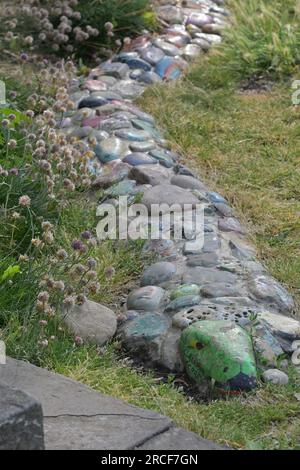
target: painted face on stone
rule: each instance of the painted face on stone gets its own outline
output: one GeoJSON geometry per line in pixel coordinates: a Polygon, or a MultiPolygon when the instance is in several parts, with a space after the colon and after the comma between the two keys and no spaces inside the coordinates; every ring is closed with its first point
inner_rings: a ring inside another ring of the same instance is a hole
{"type": "Polygon", "coordinates": [[[217,387],[220,388],[235,391],[248,391],[256,387],[256,377],[257,373],[251,339],[247,332],[239,326],[232,322],[226,321],[210,321],[206,320],[197,322],[185,329],[182,334],[180,342],[180,351],[189,377],[199,384],[206,379],[214,379],[217,387]]]}

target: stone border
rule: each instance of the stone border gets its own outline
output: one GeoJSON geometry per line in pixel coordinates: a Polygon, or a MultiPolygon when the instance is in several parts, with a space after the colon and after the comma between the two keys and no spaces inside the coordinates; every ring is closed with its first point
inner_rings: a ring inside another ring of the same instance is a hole
{"type": "MultiPolygon", "coordinates": [[[[201,250],[192,241],[172,240],[149,241],[144,248],[145,257],[149,253],[157,257],[157,262],[146,269],[141,278],[141,288],[129,293],[125,313],[119,317],[119,332],[126,348],[150,367],[162,367],[170,371],[179,372],[186,368],[192,379],[196,378],[186,365],[191,362],[190,352],[185,347],[182,332],[195,325],[203,331],[204,325],[202,320],[231,322],[231,335],[243,335],[242,330],[251,333],[256,356],[261,365],[275,366],[284,353],[291,354],[293,341],[300,337],[300,323],[285,315],[292,315],[295,307],[292,297],[267,271],[256,259],[255,252],[247,240],[246,230],[235,217],[234,211],[220,194],[210,191],[202,181],[181,163],[181,157],[170,150],[167,142],[155,125],[154,119],[132,103],[149,85],[178,78],[194,58],[208,51],[212,45],[220,42],[222,30],[226,25],[228,13],[223,7],[224,0],[189,1],[159,0],[156,7],[159,18],[166,26],[160,35],[145,34],[135,39],[120,53],[91,70],[89,77],[83,81],[75,79],[70,85],[70,98],[78,108],[61,122],[63,132],[70,137],[79,139],[82,147],[94,151],[94,158],[90,162],[90,170],[97,175],[93,189],[102,189],[105,201],[112,201],[116,206],[118,196],[127,195],[133,202],[138,194],[146,206],[156,203],[201,203],[205,209],[204,246],[201,250]],[[183,340],[180,354],[178,343],[183,340]]],[[[221,353],[230,359],[232,366],[254,367],[252,346],[246,337],[241,345],[242,355],[238,357],[230,345],[230,335],[225,335],[219,343],[219,335],[212,335],[221,353]]],[[[209,370],[206,374],[208,378],[214,378],[209,370]]],[[[205,331],[211,340],[212,334],[205,331]]]]}

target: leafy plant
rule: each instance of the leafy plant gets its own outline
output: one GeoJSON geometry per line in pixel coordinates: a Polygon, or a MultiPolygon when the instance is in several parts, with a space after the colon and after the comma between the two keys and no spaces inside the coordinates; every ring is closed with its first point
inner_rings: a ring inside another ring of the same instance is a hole
{"type": "Polygon", "coordinates": [[[242,0],[235,0],[229,2],[229,8],[233,14],[232,26],[227,29],[225,36],[226,41],[220,48],[221,54],[233,72],[242,78],[248,78],[254,75],[271,75],[277,77],[291,74],[300,67],[300,47],[299,12],[295,0],[288,0],[284,2],[279,0],[250,0],[246,2],[242,0]]]}

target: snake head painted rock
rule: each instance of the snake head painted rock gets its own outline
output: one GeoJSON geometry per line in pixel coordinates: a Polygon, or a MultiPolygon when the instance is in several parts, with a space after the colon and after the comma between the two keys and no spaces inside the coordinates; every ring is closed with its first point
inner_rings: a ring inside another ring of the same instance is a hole
{"type": "Polygon", "coordinates": [[[212,321],[206,320],[194,323],[183,331],[180,341],[180,351],[188,376],[193,380],[200,385],[206,379],[214,379],[216,387],[225,390],[237,392],[242,391],[249,391],[256,387],[257,372],[251,338],[247,331],[234,323],[229,321],[212,321]]]}

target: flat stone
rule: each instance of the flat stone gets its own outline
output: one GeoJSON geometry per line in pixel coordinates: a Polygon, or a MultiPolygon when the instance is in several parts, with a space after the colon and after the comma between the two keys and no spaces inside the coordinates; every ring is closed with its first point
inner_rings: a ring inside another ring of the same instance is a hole
{"type": "Polygon", "coordinates": [[[206,33],[202,33],[195,35],[198,37],[204,38],[206,40],[210,42],[210,44],[219,44],[222,42],[222,38],[217,34],[209,34],[207,31],[206,33]]]}
{"type": "Polygon", "coordinates": [[[179,52],[180,52],[179,48],[172,44],[160,38],[156,38],[153,42],[153,44],[154,44],[162,50],[165,55],[175,57],[173,56],[178,56],[179,52]]]}
{"type": "Polygon", "coordinates": [[[203,183],[197,179],[191,176],[178,175],[174,175],[171,180],[171,184],[181,187],[181,188],[194,190],[205,191],[206,189],[203,183]]]}
{"type": "Polygon", "coordinates": [[[69,96],[70,101],[74,102],[76,106],[77,106],[82,99],[88,97],[89,95],[89,91],[87,90],[81,90],[74,93],[69,96]]]}
{"type": "Polygon", "coordinates": [[[198,57],[201,53],[202,51],[201,47],[195,44],[188,44],[183,48],[182,53],[182,57],[186,59],[187,60],[193,60],[198,57]]]}
{"type": "Polygon", "coordinates": [[[225,200],[219,193],[215,192],[207,192],[207,195],[210,201],[215,204],[218,203],[227,204],[226,198],[225,200]]]}
{"type": "Polygon", "coordinates": [[[183,275],[182,281],[186,284],[191,283],[200,285],[201,286],[206,284],[217,283],[224,283],[235,284],[237,279],[235,275],[225,271],[220,271],[216,269],[210,268],[196,267],[189,268],[183,275]]]}
{"type": "Polygon", "coordinates": [[[174,300],[181,297],[198,295],[200,290],[198,285],[194,284],[183,284],[172,291],[170,296],[170,300],[174,300]]]}
{"type": "Polygon", "coordinates": [[[150,164],[144,165],[145,164],[134,167],[130,174],[132,179],[135,179],[138,183],[143,184],[150,184],[153,186],[159,185],[167,182],[170,176],[167,169],[157,164],[153,165],[148,165],[150,164]]]}
{"type": "Polygon", "coordinates": [[[130,169],[127,164],[122,163],[120,163],[114,167],[109,173],[103,174],[102,174],[95,179],[92,186],[95,188],[107,188],[114,184],[118,183],[129,176],[130,169]]]}
{"type": "Polygon", "coordinates": [[[164,55],[163,51],[161,49],[154,46],[151,46],[143,51],[141,55],[142,59],[148,62],[152,65],[156,65],[162,58],[163,60],[164,55]]]}
{"type": "Polygon", "coordinates": [[[97,108],[102,106],[108,103],[108,100],[104,98],[98,98],[90,96],[81,100],[78,105],[78,107],[79,109],[84,108],[97,108]]]}
{"type": "Polygon", "coordinates": [[[100,346],[102,346],[112,339],[116,332],[117,324],[116,316],[114,312],[101,304],[87,300],[84,304],[75,306],[69,312],[64,312],[63,319],[70,330],[77,336],[79,336],[84,340],[88,342],[92,342],[100,346]]]}
{"type": "Polygon", "coordinates": [[[241,239],[238,244],[236,241],[229,240],[229,249],[230,247],[232,253],[237,259],[242,260],[252,260],[255,255],[255,250],[248,244],[244,243],[243,244],[241,239]]]}
{"type": "MultiPolygon", "coordinates": [[[[44,450],[43,417],[42,409],[40,403],[22,391],[8,386],[0,382],[0,450],[44,450]]],[[[2,372],[3,368],[8,366],[0,365],[0,375],[2,381],[3,379],[2,372]]]]}
{"type": "Polygon", "coordinates": [[[288,375],[282,371],[281,371],[277,369],[270,369],[265,371],[262,375],[264,382],[268,382],[277,385],[287,385],[289,381],[288,375]]]}
{"type": "Polygon", "coordinates": [[[123,129],[115,132],[116,137],[117,137],[131,141],[134,141],[143,142],[150,138],[150,136],[148,132],[142,130],[132,129],[123,129]]]}
{"type": "Polygon", "coordinates": [[[187,20],[187,24],[191,24],[197,26],[197,27],[201,27],[207,24],[212,23],[213,19],[212,16],[202,13],[195,12],[190,15],[187,20]]]}
{"type": "MultiPolygon", "coordinates": [[[[154,149],[156,146],[155,142],[151,141],[145,141],[141,142],[137,141],[135,142],[131,142],[129,146],[133,153],[134,152],[148,152],[154,149]]],[[[152,158],[152,162],[155,162],[155,159],[152,158]]]]}
{"type": "Polygon", "coordinates": [[[204,239],[203,252],[206,253],[213,253],[217,252],[220,248],[221,244],[220,239],[217,234],[209,234],[209,233],[204,235],[204,239]]]}
{"type": "Polygon", "coordinates": [[[162,283],[166,282],[172,279],[176,273],[176,268],[175,264],[168,262],[162,261],[164,262],[158,262],[152,265],[146,269],[142,276],[141,281],[141,286],[155,286],[162,283]]]}
{"type": "MultiPolygon", "coordinates": [[[[123,160],[123,162],[135,167],[138,166],[143,165],[141,166],[148,165],[153,165],[156,161],[145,153],[138,152],[134,152],[127,155],[126,156],[123,160]]],[[[138,179],[134,177],[134,173],[132,173],[132,178],[137,180],[138,182],[138,179]]]]}
{"type": "Polygon", "coordinates": [[[136,98],[142,94],[144,90],[144,87],[142,86],[134,80],[127,79],[129,80],[122,80],[117,83],[113,88],[113,90],[117,92],[125,99],[132,100],[136,98]]]}
{"type": "Polygon", "coordinates": [[[143,248],[143,253],[147,254],[149,253],[153,254],[157,256],[161,259],[162,258],[168,258],[175,259],[177,255],[176,250],[175,244],[174,244],[173,240],[167,239],[162,239],[160,240],[150,240],[146,242],[143,248]]]}
{"type": "Polygon", "coordinates": [[[150,151],[150,155],[158,161],[159,163],[167,168],[171,168],[174,166],[174,162],[172,158],[169,154],[170,153],[160,150],[155,149],[150,151]]]}
{"type": "Polygon", "coordinates": [[[130,121],[123,120],[112,118],[107,118],[109,119],[104,119],[99,122],[98,128],[101,130],[107,131],[108,133],[112,133],[113,131],[127,129],[131,127],[131,125],[130,121]]]}
{"type": "MultiPolygon", "coordinates": [[[[101,66],[101,70],[103,74],[111,76],[117,79],[122,79],[127,75],[129,71],[129,67],[127,64],[119,62],[116,62],[112,63],[107,63],[103,66],[101,66]]],[[[102,76],[101,79],[103,80],[102,76]]]]}
{"type": "Polygon", "coordinates": [[[246,232],[244,228],[241,225],[235,218],[231,217],[227,217],[225,218],[219,219],[218,224],[219,230],[228,232],[233,231],[241,234],[245,234],[246,232]]]}
{"type": "Polygon", "coordinates": [[[237,296],[241,294],[241,290],[240,286],[222,283],[211,283],[213,284],[208,284],[202,287],[201,290],[201,295],[204,297],[210,298],[221,297],[232,297],[237,296]]]}
{"type": "Polygon", "coordinates": [[[168,34],[163,37],[167,42],[169,42],[179,48],[183,48],[183,46],[186,46],[190,41],[190,37],[185,35],[179,34],[168,34]]]}
{"type": "Polygon", "coordinates": [[[116,159],[119,159],[129,153],[128,151],[129,149],[127,143],[115,137],[111,137],[105,140],[104,140],[98,144],[95,148],[95,152],[97,156],[102,163],[106,163],[116,159]]]}
{"type": "Polygon", "coordinates": [[[162,79],[167,80],[172,80],[177,78],[181,75],[181,71],[177,64],[175,60],[169,57],[165,57],[155,65],[155,71],[162,79]]]}
{"type": "Polygon", "coordinates": [[[170,206],[174,204],[178,205],[178,207],[182,209],[185,204],[191,205],[191,208],[195,208],[199,202],[197,198],[190,192],[176,186],[167,184],[160,184],[146,191],[143,196],[142,203],[146,205],[150,210],[152,204],[166,204],[170,206]]]}
{"type": "Polygon", "coordinates": [[[249,287],[252,294],[257,298],[262,300],[271,305],[273,305],[283,312],[288,312],[293,311],[295,305],[292,296],[276,281],[272,278],[267,276],[258,276],[249,282],[249,287]]]}
{"type": "Polygon", "coordinates": [[[182,9],[176,6],[169,5],[165,5],[157,8],[157,13],[160,18],[167,22],[171,24],[178,24],[183,22],[183,18],[182,9]]]}
{"type": "Polygon", "coordinates": [[[132,291],[127,298],[127,310],[147,311],[149,312],[158,310],[161,303],[164,295],[164,291],[162,288],[155,286],[148,286],[132,291]]]}
{"type": "Polygon", "coordinates": [[[188,432],[180,428],[172,428],[167,432],[161,435],[154,437],[149,441],[144,444],[137,449],[142,450],[153,450],[153,449],[178,451],[195,450],[199,451],[203,450],[228,450],[228,448],[223,448],[204,439],[200,439],[196,434],[188,432]]]}
{"type": "Polygon", "coordinates": [[[181,310],[185,308],[200,304],[202,298],[198,295],[184,295],[186,296],[179,297],[171,301],[167,306],[165,310],[167,312],[173,312],[181,310]]]}
{"type": "Polygon", "coordinates": [[[140,69],[144,71],[150,71],[151,69],[151,65],[146,61],[138,57],[133,57],[131,58],[123,59],[124,63],[125,61],[126,63],[130,69],[140,69]]]}
{"type": "Polygon", "coordinates": [[[180,356],[179,345],[180,338],[181,332],[180,330],[174,328],[170,328],[167,334],[162,343],[160,364],[165,368],[170,371],[175,372],[183,372],[184,367],[180,356]]]}
{"type": "Polygon", "coordinates": [[[213,267],[217,265],[218,263],[218,256],[214,253],[202,253],[191,256],[193,255],[188,256],[187,261],[187,265],[191,267],[199,266],[206,267],[213,267]]]}
{"type": "Polygon", "coordinates": [[[124,196],[132,194],[134,194],[136,189],[136,182],[133,180],[124,180],[120,182],[112,186],[111,186],[104,191],[104,196],[112,197],[112,198],[120,196],[124,196]]]}
{"type": "MultiPolygon", "coordinates": [[[[183,254],[186,255],[196,254],[200,253],[203,249],[203,246],[204,238],[199,236],[195,240],[193,239],[192,240],[185,243],[183,249],[183,254]]],[[[192,236],[191,238],[194,238],[194,234],[192,231],[192,236]]]]}
{"type": "Polygon", "coordinates": [[[158,74],[152,71],[142,71],[144,72],[140,73],[136,79],[138,82],[143,83],[147,85],[150,85],[160,83],[162,79],[161,78],[158,74]]]}
{"type": "Polygon", "coordinates": [[[86,80],[84,84],[84,88],[87,89],[92,92],[97,91],[103,91],[107,90],[107,84],[104,82],[100,80],[96,80],[88,79],[90,80],[86,80]]]}
{"type": "Polygon", "coordinates": [[[162,341],[168,330],[170,325],[170,323],[167,317],[161,314],[149,312],[145,312],[132,320],[127,322],[122,327],[120,331],[123,345],[136,357],[137,357],[145,363],[153,365],[159,363],[161,352],[161,347],[162,341]]]}
{"type": "Polygon", "coordinates": [[[221,203],[218,203],[214,204],[214,206],[221,215],[225,217],[232,217],[233,215],[233,209],[227,204],[221,203]]]}
{"type": "Polygon", "coordinates": [[[196,38],[192,39],[191,43],[194,44],[198,45],[203,51],[207,52],[210,48],[211,46],[209,42],[202,38],[194,37],[196,38]]]}
{"type": "Polygon", "coordinates": [[[263,324],[267,325],[273,335],[276,337],[284,351],[288,353],[293,353],[293,341],[300,339],[300,322],[293,318],[279,314],[274,313],[265,311],[258,313],[257,317],[263,324]]]}
{"type": "Polygon", "coordinates": [[[210,23],[211,24],[206,24],[202,26],[202,30],[205,34],[206,33],[214,35],[222,35],[223,29],[224,31],[224,27],[222,24],[210,23]]]}
{"type": "Polygon", "coordinates": [[[161,139],[162,137],[161,133],[156,129],[153,126],[153,125],[142,120],[138,119],[132,119],[132,123],[135,128],[142,130],[147,131],[152,137],[157,139],[161,139]]]}
{"type": "Polygon", "coordinates": [[[129,450],[145,443],[154,436],[161,434],[172,426],[171,420],[146,409],[140,409],[114,398],[101,394],[82,384],[62,376],[34,366],[24,362],[8,359],[7,365],[0,367],[1,380],[11,387],[21,389],[33,397],[42,404],[44,416],[45,446],[47,450],[129,450]]]}
{"type": "Polygon", "coordinates": [[[264,324],[259,323],[255,326],[251,325],[251,332],[254,348],[258,358],[264,360],[263,365],[274,366],[278,363],[278,359],[284,355],[284,352],[280,344],[274,335],[273,336],[268,327],[264,324]]]}

